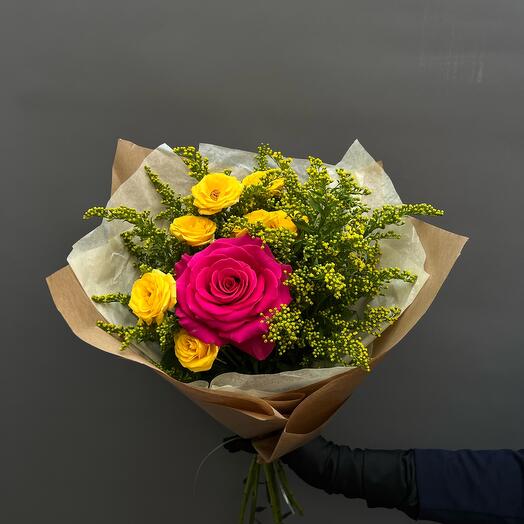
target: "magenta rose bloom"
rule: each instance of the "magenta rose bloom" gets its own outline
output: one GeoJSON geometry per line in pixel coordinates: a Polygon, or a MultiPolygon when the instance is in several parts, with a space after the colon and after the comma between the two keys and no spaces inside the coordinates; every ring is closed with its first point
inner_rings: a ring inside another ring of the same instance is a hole
{"type": "Polygon", "coordinates": [[[291,267],[278,262],[267,245],[262,248],[262,241],[258,238],[244,236],[237,238],[223,238],[217,240],[201,251],[192,256],[185,254],[175,266],[177,298],[176,312],[180,325],[192,335],[207,343],[219,345],[231,344],[248,353],[259,360],[264,360],[273,351],[274,343],[264,342],[262,335],[268,331],[268,325],[262,321],[261,313],[268,314],[269,310],[291,302],[291,297],[288,287],[283,283],[291,272],[291,267]]]}

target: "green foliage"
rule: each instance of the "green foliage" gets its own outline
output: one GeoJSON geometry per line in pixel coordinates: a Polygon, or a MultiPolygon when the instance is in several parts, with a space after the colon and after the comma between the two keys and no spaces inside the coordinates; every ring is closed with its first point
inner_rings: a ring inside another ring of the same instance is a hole
{"type": "Polygon", "coordinates": [[[144,169],[146,174],[157,192],[161,198],[161,202],[166,208],[155,217],[155,220],[167,219],[171,222],[175,218],[185,214],[188,210],[188,201],[179,195],[167,184],[161,181],[160,177],[147,166],[145,166],[144,169]]]}
{"type": "Polygon", "coordinates": [[[174,339],[173,334],[178,328],[178,323],[176,318],[174,315],[168,314],[164,318],[162,323],[156,327],[156,332],[161,350],[165,353],[173,350],[174,346],[174,339]]]}
{"type": "Polygon", "coordinates": [[[270,211],[276,209],[276,199],[268,192],[267,187],[268,183],[267,182],[263,184],[249,186],[245,187],[237,204],[231,208],[230,212],[225,215],[228,216],[237,216],[242,217],[246,214],[254,210],[263,209],[270,211]]]}
{"type": "Polygon", "coordinates": [[[301,184],[288,159],[264,145],[259,151],[258,164],[267,167],[262,157],[264,154],[281,168],[280,176],[286,178],[285,191],[274,207],[283,210],[298,224],[299,231],[295,238],[264,237],[268,244],[282,261],[289,263],[294,270],[287,282],[294,300],[279,311],[270,312],[266,319],[269,325],[267,340],[275,342],[277,349],[269,358],[275,361],[285,359],[292,353],[301,353],[300,366],[310,366],[328,362],[338,365],[356,365],[369,369],[368,349],[361,343],[365,335],[379,336],[383,328],[397,319],[401,312],[395,307],[370,308],[363,305],[385,292],[389,283],[395,279],[414,284],[417,275],[392,267],[380,267],[380,240],[399,238],[398,233],[388,228],[401,225],[405,216],[418,214],[441,215],[441,211],[427,204],[404,204],[397,206],[386,205],[371,212],[361,198],[371,192],[358,184],[351,173],[342,169],[337,170],[338,180],[334,183],[321,159],[309,157],[308,180],[301,184]]]}
{"type": "Polygon", "coordinates": [[[123,305],[128,306],[130,299],[130,294],[116,293],[100,295],[94,295],[91,297],[94,302],[99,303],[113,303],[117,302],[123,305]]]}
{"type": "Polygon", "coordinates": [[[261,171],[267,170],[269,168],[269,164],[268,160],[272,152],[271,147],[267,144],[260,144],[257,149],[257,154],[255,157],[255,163],[254,170],[261,171]]]}
{"type": "Polygon", "coordinates": [[[181,146],[173,148],[173,152],[181,157],[188,168],[189,172],[189,175],[199,181],[208,173],[208,159],[202,156],[200,152],[193,146],[181,146]]]}
{"type": "Polygon", "coordinates": [[[401,225],[404,223],[403,218],[406,216],[423,215],[430,216],[428,215],[438,216],[443,215],[443,211],[439,210],[428,204],[402,204],[398,205],[385,205],[380,208],[375,209],[372,214],[368,219],[366,225],[366,234],[369,234],[378,229],[383,229],[390,225],[401,225]]]}
{"type": "MultiPolygon", "coordinates": [[[[173,333],[179,329],[178,323],[176,318],[172,313],[168,313],[160,325],[153,324],[149,326],[145,324],[138,323],[133,326],[123,326],[103,321],[98,321],[97,326],[106,332],[120,339],[121,343],[120,350],[125,350],[133,343],[139,344],[143,342],[151,342],[159,344],[162,351],[162,356],[161,361],[155,364],[163,371],[175,379],[185,382],[189,382],[195,380],[195,375],[186,369],[182,367],[176,358],[174,351],[174,340],[173,333]]],[[[114,302],[108,298],[112,295],[93,296],[92,300],[102,303],[114,302]]]]}
{"type": "MultiPolygon", "coordinates": [[[[167,272],[171,272],[173,267],[173,261],[178,259],[188,250],[186,246],[170,234],[168,230],[157,223],[158,217],[153,220],[149,211],[137,212],[139,211],[123,206],[114,208],[93,207],[84,213],[84,218],[100,217],[109,221],[116,220],[123,220],[135,226],[120,234],[125,246],[135,259],[137,268],[150,270],[154,268],[167,272]]],[[[165,185],[156,180],[153,183],[165,201],[174,206],[168,209],[169,213],[175,214],[176,205],[170,199],[165,185]]],[[[183,213],[184,209],[180,206],[179,213],[183,213]]]]}
{"type": "Polygon", "coordinates": [[[139,343],[146,341],[156,341],[157,337],[155,328],[152,326],[143,325],[127,326],[122,326],[102,321],[97,321],[97,326],[109,334],[114,335],[121,339],[121,350],[127,349],[132,342],[139,343]]]}

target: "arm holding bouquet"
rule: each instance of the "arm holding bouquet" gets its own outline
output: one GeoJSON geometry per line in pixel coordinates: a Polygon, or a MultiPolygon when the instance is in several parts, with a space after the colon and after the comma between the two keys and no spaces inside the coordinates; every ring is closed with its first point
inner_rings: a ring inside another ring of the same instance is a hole
{"type": "Polygon", "coordinates": [[[346,446],[340,446],[319,437],[313,441],[283,457],[282,461],[307,483],[330,493],[339,493],[349,498],[364,498],[369,507],[397,508],[411,517],[451,524],[456,523],[487,523],[514,524],[524,522],[524,450],[515,451],[509,450],[461,450],[455,451],[435,449],[390,450],[352,449],[346,446]]]}
{"type": "MultiPolygon", "coordinates": [[[[364,499],[369,507],[394,508],[400,510],[413,519],[421,519],[450,524],[477,524],[481,522],[499,524],[518,524],[524,522],[524,450],[462,450],[454,451],[437,449],[383,450],[351,448],[328,441],[322,437],[318,438],[282,457],[281,461],[292,469],[304,482],[329,494],[341,494],[350,499],[358,498],[364,499]]],[[[249,440],[229,439],[224,446],[232,453],[241,450],[256,453],[249,440]]]]}

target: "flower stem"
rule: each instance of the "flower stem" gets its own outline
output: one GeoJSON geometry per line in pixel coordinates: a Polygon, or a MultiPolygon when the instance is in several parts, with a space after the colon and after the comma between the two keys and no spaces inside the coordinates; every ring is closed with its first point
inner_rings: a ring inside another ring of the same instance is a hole
{"type": "Polygon", "coordinates": [[[260,472],[260,465],[257,461],[256,466],[254,473],[253,485],[251,493],[251,503],[249,519],[249,524],[255,524],[255,520],[257,507],[258,495],[259,480],[260,472]]]}
{"type": "MultiPolygon", "coordinates": [[[[257,457],[256,454],[251,462],[245,482],[244,487],[240,510],[239,519],[239,524],[243,524],[244,522],[246,508],[252,492],[254,486],[253,485],[256,475],[258,483],[258,473],[260,466],[257,462],[257,457]]],[[[255,489],[259,488],[257,485],[255,489]]]]}
{"type": "Polygon", "coordinates": [[[282,524],[285,517],[291,514],[303,515],[303,509],[296,500],[291,491],[283,465],[279,460],[268,464],[259,464],[257,455],[251,461],[244,485],[239,517],[239,524],[244,524],[247,515],[249,524],[255,524],[256,520],[256,513],[264,508],[257,507],[259,484],[265,484],[268,502],[271,508],[274,524],[282,524]],[[281,494],[290,510],[291,511],[283,515],[282,513],[281,494]],[[260,481],[261,469],[263,472],[263,482],[260,481]]]}
{"type": "Polygon", "coordinates": [[[275,524],[282,524],[282,518],[279,494],[276,488],[276,482],[274,466],[271,462],[270,464],[263,464],[270,504],[275,524]]]}
{"type": "Polygon", "coordinates": [[[302,516],[304,513],[302,508],[295,498],[290,488],[285,470],[282,464],[279,460],[275,462],[275,467],[278,479],[287,498],[291,507],[300,515],[302,516]]]}

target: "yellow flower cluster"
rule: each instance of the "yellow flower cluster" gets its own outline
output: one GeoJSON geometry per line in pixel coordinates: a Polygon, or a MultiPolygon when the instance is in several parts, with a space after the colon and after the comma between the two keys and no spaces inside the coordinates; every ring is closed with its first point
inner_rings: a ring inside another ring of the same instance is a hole
{"type": "Polygon", "coordinates": [[[145,322],[148,326],[155,322],[159,325],[163,320],[166,311],[172,309],[176,303],[176,284],[172,275],[164,273],[156,268],[145,274],[133,284],[129,306],[140,322],[145,322]]]}

